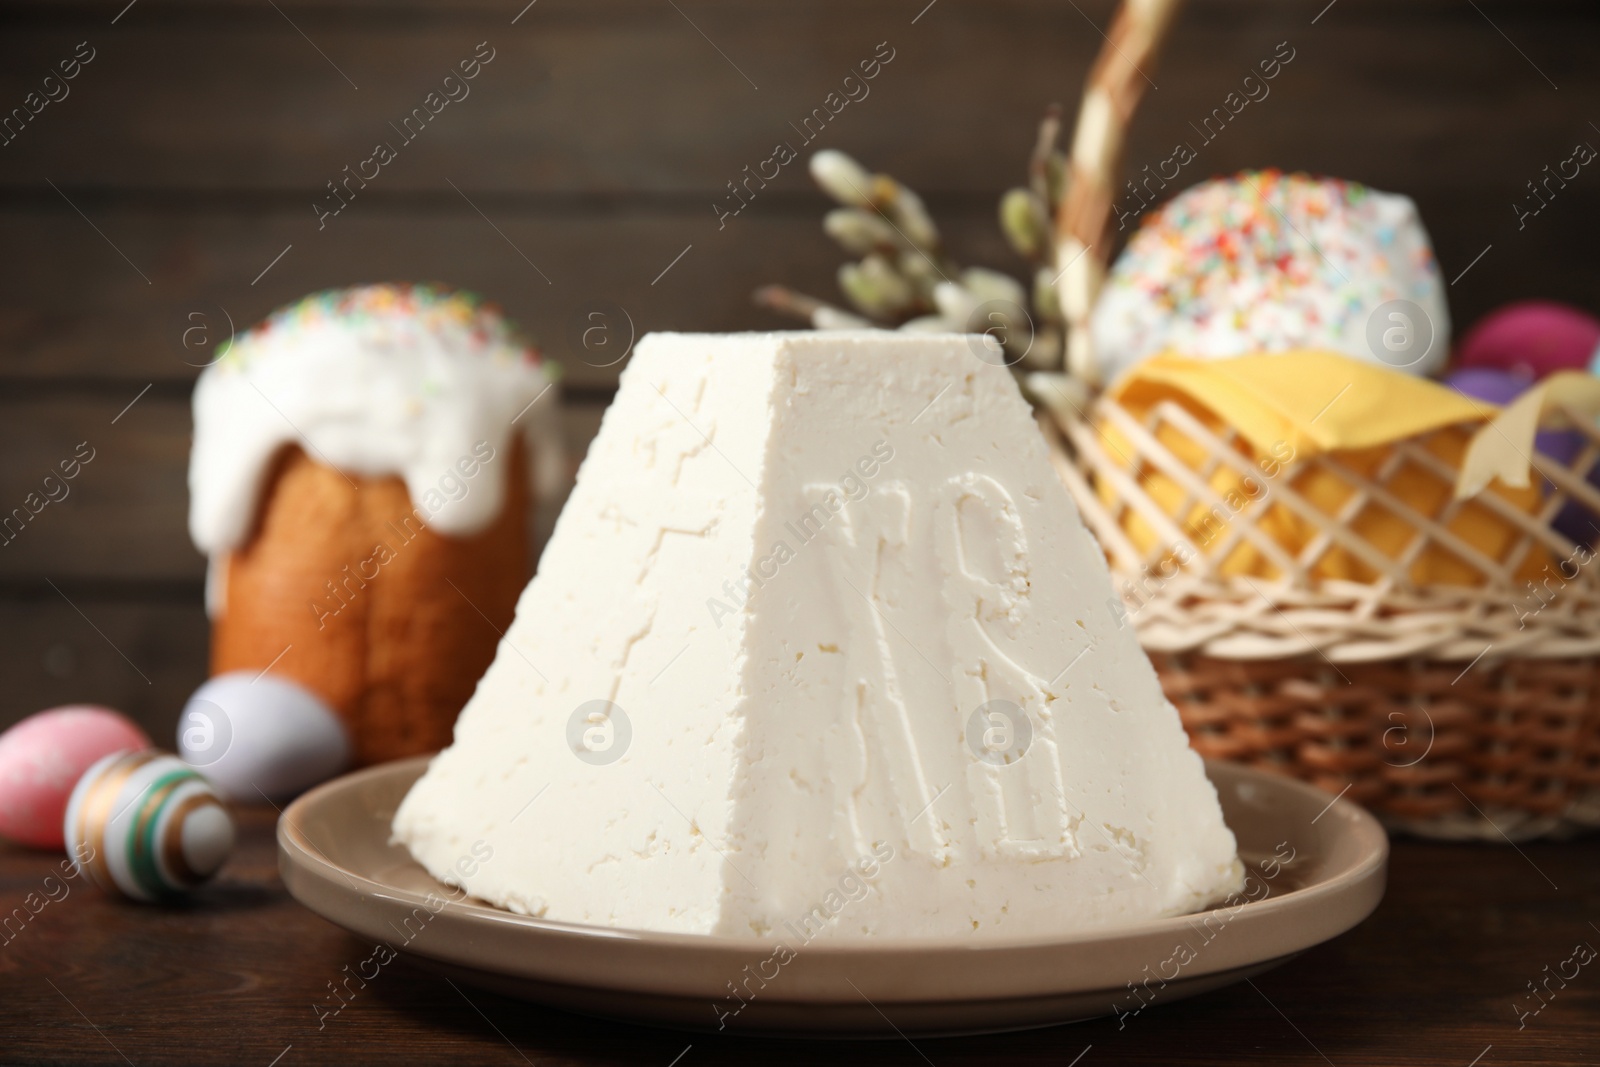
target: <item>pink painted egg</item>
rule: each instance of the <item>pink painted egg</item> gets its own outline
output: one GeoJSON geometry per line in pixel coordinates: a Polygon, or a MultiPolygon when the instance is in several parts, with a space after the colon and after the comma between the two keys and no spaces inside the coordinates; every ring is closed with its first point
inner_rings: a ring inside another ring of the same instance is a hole
{"type": "Polygon", "coordinates": [[[1560,370],[1583,370],[1588,368],[1600,342],[1600,320],[1582,310],[1553,301],[1529,300],[1507,305],[1482,318],[1462,339],[1456,349],[1457,363],[1463,367],[1495,368],[1517,373],[1530,378],[1541,378],[1560,370]]]}
{"type": "Polygon", "coordinates": [[[137,725],[116,711],[99,706],[75,705],[41,711],[13,725],[0,736],[0,836],[37,848],[56,849],[64,848],[63,819],[72,790],[87,769],[108,754],[125,750],[141,750],[151,746],[151,741],[137,725]]]}

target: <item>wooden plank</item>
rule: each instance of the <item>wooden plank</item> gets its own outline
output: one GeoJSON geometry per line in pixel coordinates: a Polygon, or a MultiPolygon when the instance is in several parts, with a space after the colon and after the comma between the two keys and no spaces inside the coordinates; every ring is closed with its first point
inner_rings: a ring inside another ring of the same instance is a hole
{"type": "MultiPolygon", "coordinates": [[[[842,19],[839,7],[726,7],[714,12],[652,4],[618,15],[570,0],[545,0],[513,28],[508,14],[482,12],[423,22],[308,13],[300,24],[317,48],[268,6],[195,21],[129,18],[112,34],[98,30],[105,47],[74,83],[72,96],[44,111],[12,148],[28,147],[7,169],[5,185],[133,185],[137,187],[293,190],[307,206],[324,184],[387,139],[401,152],[373,187],[391,191],[448,188],[447,179],[486,190],[620,193],[646,189],[708,194],[770,154],[775,142],[798,137],[791,129],[886,39],[895,57],[869,85],[870,95],[831,124],[857,138],[889,137],[907,148],[930,138],[905,119],[937,112],[973,131],[975,149],[1010,127],[1012,154],[1025,151],[1041,104],[1059,93],[1062,62],[1079,78],[1100,39],[1075,13],[1049,12],[1036,40],[1010,42],[1036,59],[1030,85],[1012,90],[1029,104],[1023,113],[999,117],[978,85],[1015,81],[1019,71],[963,62],[964,80],[947,77],[967,27],[987,25],[974,47],[1008,48],[1005,21],[960,19],[961,35],[925,34],[895,5],[874,5],[842,19]],[[461,102],[450,105],[409,145],[392,128],[486,39],[495,53],[461,102]]],[[[0,100],[21,99],[90,29],[41,23],[9,30],[0,100]]],[[[951,166],[993,170],[982,151],[967,151],[951,166]]]]}
{"type": "MultiPolygon", "coordinates": [[[[498,296],[560,356],[570,324],[592,299],[611,298],[634,313],[641,328],[735,329],[777,324],[745,303],[750,284],[775,277],[827,295],[837,255],[814,228],[823,206],[795,165],[719,233],[711,195],[788,122],[783,81],[745,99],[719,82],[733,72],[686,61],[674,16],[659,4],[587,8],[553,0],[536,9],[540,29],[512,47],[542,49],[573,69],[547,85],[536,78],[538,57],[487,68],[508,77],[503,91],[468,99],[432,139],[319,232],[305,192],[327,176],[325,148],[387,115],[382,78],[362,92],[312,99],[289,51],[312,52],[284,21],[255,8],[204,15],[151,2],[124,26],[141,47],[106,47],[64,100],[7,149],[0,237],[13,253],[0,268],[0,373],[137,384],[189,378],[177,341],[195,308],[226,307],[241,326],[308,289],[376,277],[443,277],[498,296]],[[690,243],[698,246],[656,287],[645,280],[690,243]],[[515,246],[511,247],[444,179],[455,180],[515,246]],[[529,259],[557,283],[544,288],[529,259]]],[[[1514,195],[1585,128],[1575,103],[1600,71],[1567,61],[1593,14],[1575,5],[1541,5],[1542,22],[1496,4],[1485,9],[1569,91],[1558,95],[1480,16],[1457,4],[1377,5],[1346,1],[1311,29],[1289,4],[1193,5],[1160,80],[1179,92],[1153,93],[1130,150],[1133,170],[1160,159],[1283,33],[1298,49],[1272,90],[1204,149],[1184,181],[1265,161],[1351,175],[1416,196],[1452,277],[1491,243],[1497,246],[1457,290],[1456,320],[1468,321],[1503,298],[1533,294],[1584,300],[1595,290],[1593,258],[1574,253],[1600,237],[1596,186],[1577,183],[1525,232],[1514,230],[1514,195]]],[[[1009,265],[991,224],[993,196],[1016,178],[1038,106],[1052,95],[1072,99],[1096,7],[1011,2],[974,9],[951,3],[931,10],[867,99],[825,135],[930,191],[966,259],[1009,265]],[[972,62],[972,55],[1011,57],[1006,64],[972,62]]],[[[462,14],[419,4],[379,27],[348,5],[307,5],[315,29],[354,39],[393,84],[414,77],[424,49],[504,15],[482,4],[462,14]]],[[[731,5],[705,5],[758,48],[775,37],[798,72],[828,68],[838,4],[776,8],[752,22],[731,5]]],[[[32,10],[7,37],[0,92],[25,91],[26,71],[87,23],[87,16],[32,10]]],[[[572,361],[572,383],[607,387],[615,371],[572,361]]],[[[851,27],[872,28],[899,8],[872,3],[851,27]]]]}
{"type": "MultiPolygon", "coordinates": [[[[189,382],[209,356],[204,348],[184,349],[184,333],[196,320],[210,325],[220,342],[229,320],[244,330],[277,306],[316,289],[383,279],[442,279],[496,298],[567,370],[570,384],[612,386],[619,367],[572,344],[597,301],[612,301],[627,311],[638,334],[655,329],[709,330],[768,329],[792,324],[750,304],[750,294],[757,284],[777,280],[833,296],[833,273],[843,256],[820,231],[821,197],[813,214],[764,216],[751,211],[719,229],[713,216],[621,215],[571,218],[493,209],[494,226],[466,207],[435,213],[370,206],[320,235],[297,214],[161,210],[95,210],[95,223],[116,249],[65,204],[34,211],[0,211],[0,303],[0,375],[74,379],[114,379],[137,390],[150,381],[189,382]],[[292,248],[256,282],[255,278],[292,244],[292,248]]],[[[1021,263],[1005,249],[988,209],[958,217],[950,230],[964,256],[1001,265],[1021,263]]]]}
{"type": "Polygon", "coordinates": [[[0,518],[6,522],[0,537],[0,575],[43,582],[69,580],[78,576],[192,578],[202,573],[202,564],[184,533],[185,476],[189,418],[185,403],[146,397],[118,419],[119,411],[136,397],[134,389],[125,398],[65,399],[17,403],[0,400],[0,452],[8,460],[0,471],[0,518]]]}
{"type": "MultiPolygon", "coordinates": [[[[603,299],[625,307],[638,334],[655,329],[718,330],[785,328],[792,323],[750,305],[749,293],[759,282],[776,281],[836,299],[833,273],[843,256],[820,232],[820,196],[798,214],[767,212],[759,200],[719,232],[712,216],[619,213],[562,217],[507,206],[489,209],[500,232],[466,208],[436,212],[357,204],[341,226],[319,235],[294,213],[90,208],[97,225],[155,283],[149,286],[96,231],[64,204],[0,211],[0,295],[0,383],[44,382],[54,389],[89,387],[127,398],[153,380],[176,397],[207,357],[205,349],[185,350],[180,340],[199,313],[214,344],[227,331],[225,313],[244,329],[275,307],[314,289],[382,278],[434,278],[466,286],[497,298],[567,369],[571,386],[610,388],[618,371],[573,345],[574,326],[603,299]],[[292,244],[289,251],[252,286],[252,281],[292,244]],[[523,255],[553,280],[546,284],[523,255]]],[[[1592,306],[1600,285],[1600,262],[1585,251],[1600,243],[1600,184],[1575,183],[1520,232],[1510,207],[1515,190],[1412,186],[1448,279],[1472,268],[1448,293],[1455,322],[1462,326],[1510,298],[1541,296],[1592,306]],[[1492,242],[1495,248],[1474,266],[1471,261],[1492,242]]],[[[958,259],[1021,272],[1022,262],[1003,245],[988,205],[939,212],[958,259]]]]}
{"type": "MultiPolygon", "coordinates": [[[[905,3],[688,4],[682,16],[666,4],[597,4],[544,0],[513,27],[505,11],[487,8],[375,18],[357,8],[307,8],[290,20],[262,5],[169,9],[147,0],[112,29],[97,16],[34,13],[6,28],[0,104],[11,108],[86,36],[98,53],[61,102],[48,106],[9,148],[0,188],[50,191],[47,186],[276,192],[292,199],[309,220],[312,201],[347,163],[353,167],[480,41],[489,40],[497,58],[372,183],[368,196],[450,191],[448,181],[485,192],[627,196],[648,192],[688,197],[701,211],[746,164],[756,164],[793,130],[881,40],[896,51],[863,100],[845,107],[818,142],[866,153],[926,190],[996,191],[1015,179],[1041,109],[1052,99],[1074,104],[1109,12],[1108,2],[939,4],[913,25],[905,3]]],[[[1298,58],[1226,136],[1235,159],[1338,173],[1401,189],[1426,178],[1461,186],[1515,189],[1587,128],[1581,102],[1600,90],[1600,71],[1588,54],[1599,17],[1592,5],[1460,4],[1339,4],[1312,25],[1308,5],[1259,2],[1188,7],[1135,130],[1132,159],[1154,162],[1284,39],[1298,58]]],[[[785,172],[776,187],[803,188],[803,176],[785,172]]],[[[1219,158],[1198,164],[1211,170],[1234,165],[1219,158]]]]}
{"type": "MultiPolygon", "coordinates": [[[[53,582],[99,596],[95,582],[140,583],[135,595],[147,595],[150,583],[177,590],[198,605],[205,563],[187,534],[187,465],[192,424],[186,399],[147,395],[117,419],[135,391],[124,397],[31,399],[21,403],[0,399],[0,452],[8,460],[0,469],[0,519],[9,520],[0,536],[0,601],[19,592],[42,597],[53,582]],[[76,477],[63,481],[61,474],[76,469],[76,477]],[[12,516],[19,507],[24,518],[12,516]]],[[[564,408],[563,420],[571,462],[576,466],[598,426],[602,407],[589,403],[564,408]]],[[[543,515],[546,533],[555,515],[543,515]]]]}
{"type": "Polygon", "coordinates": [[[8,682],[0,708],[0,729],[37,710],[69,703],[101,703],[132,715],[160,747],[173,748],[177,718],[185,700],[206,676],[209,629],[195,586],[193,595],[125,602],[93,597],[71,582],[61,588],[71,603],[47,586],[28,599],[0,598],[0,670],[8,682]]]}

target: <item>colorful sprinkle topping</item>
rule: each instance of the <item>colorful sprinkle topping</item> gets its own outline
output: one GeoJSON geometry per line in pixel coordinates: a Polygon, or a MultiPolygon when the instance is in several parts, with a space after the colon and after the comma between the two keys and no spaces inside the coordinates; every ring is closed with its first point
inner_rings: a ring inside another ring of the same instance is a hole
{"type": "Polygon", "coordinates": [[[504,315],[499,306],[472,292],[433,283],[384,283],[318,292],[277,310],[221,352],[220,361],[244,364],[269,342],[275,344],[301,333],[329,327],[353,329],[374,340],[402,345],[408,337],[427,334],[449,338],[454,348],[500,360],[520,360],[536,367],[542,362],[538,350],[504,315]]]}
{"type": "Polygon", "coordinates": [[[1096,347],[1103,361],[1119,369],[1166,347],[1208,357],[1317,346],[1364,356],[1366,320],[1374,308],[1392,299],[1412,300],[1427,309],[1441,331],[1447,328],[1437,263],[1410,199],[1372,191],[1358,183],[1268,169],[1205,182],[1181,193],[1158,211],[1148,214],[1111,271],[1094,324],[1096,347]]]}

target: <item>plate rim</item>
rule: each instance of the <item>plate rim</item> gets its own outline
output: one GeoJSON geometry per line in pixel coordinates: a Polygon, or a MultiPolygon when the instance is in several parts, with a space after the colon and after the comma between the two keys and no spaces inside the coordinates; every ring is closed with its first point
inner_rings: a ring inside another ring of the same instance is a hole
{"type": "MultiPolygon", "coordinates": [[[[351,927],[307,900],[301,878],[310,877],[338,892],[359,885],[358,894],[414,906],[426,901],[426,894],[389,885],[331,861],[305,832],[303,824],[311,812],[375,779],[422,773],[432,754],[392,761],[351,772],[309,790],[284,808],[276,827],[280,871],[291,894],[306,907],[343,928],[351,927]]],[[[895,957],[913,962],[922,957],[962,952],[992,955],[1020,952],[1061,952],[1118,940],[1136,941],[1189,930],[1194,919],[1218,908],[1109,927],[1046,935],[1014,935],[978,938],[933,937],[833,938],[806,943],[802,954],[821,961],[895,957]]],[[[1331,825],[1346,824],[1346,833],[1365,840],[1357,861],[1310,885],[1235,906],[1228,923],[1247,915],[1265,919],[1312,906],[1323,898],[1345,896],[1368,886],[1372,899],[1360,915],[1330,933],[1309,934],[1273,953],[1280,956],[1302,951],[1356,926],[1374,911],[1383,897],[1390,848],[1387,834],[1374,816],[1342,796],[1333,798],[1319,818],[1335,816],[1331,825]]],[[[445,898],[439,915],[448,910],[457,921],[516,929],[573,942],[618,942],[644,949],[678,949],[706,953],[735,952],[744,956],[775,950],[783,938],[683,933],[603,926],[540,918],[512,912],[482,901],[445,898]]],[[[1224,774],[1269,789],[1321,800],[1328,795],[1310,784],[1236,763],[1206,760],[1208,779],[1214,765],[1224,774]]],[[[409,949],[420,956],[467,964],[456,956],[409,949]]]]}

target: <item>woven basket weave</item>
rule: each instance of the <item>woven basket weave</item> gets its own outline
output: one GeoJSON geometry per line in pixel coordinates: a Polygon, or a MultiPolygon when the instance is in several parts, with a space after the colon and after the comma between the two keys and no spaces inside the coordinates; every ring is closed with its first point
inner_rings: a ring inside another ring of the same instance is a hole
{"type": "Polygon", "coordinates": [[[1394,826],[1429,836],[1505,840],[1565,835],[1600,823],[1600,563],[1550,526],[1570,499],[1600,516],[1600,494],[1582,476],[1600,459],[1600,434],[1586,415],[1563,413],[1588,439],[1572,463],[1537,457],[1550,491],[1532,513],[1490,489],[1465,503],[1452,500],[1458,471],[1432,434],[1400,443],[1376,467],[1333,453],[1275,470],[1269,492],[1235,506],[1216,491],[1217,473],[1258,474],[1245,445],[1170,401],[1138,418],[1103,394],[1082,409],[1069,393],[1096,385],[1089,320],[1116,244],[1110,213],[1125,166],[1127,136],[1153,68],[1171,34],[1182,0],[1123,0],[1085,85],[1072,145],[1068,194],[1055,216],[1058,301],[1066,323],[1069,378],[1035,391],[1057,467],[1107,553],[1128,613],[1200,753],[1292,774],[1361,802],[1394,826]],[[1510,533],[1492,554],[1459,537],[1461,512],[1486,508],[1510,533]],[[1297,479],[1313,467],[1318,479],[1339,478],[1349,495],[1330,514],[1297,490],[1297,479]],[[1181,521],[1203,507],[1223,518],[1200,545],[1181,521]],[[1359,532],[1374,510],[1386,513],[1389,552],[1359,532]],[[1280,530],[1286,525],[1312,534],[1289,553],[1267,526],[1280,530]],[[1180,569],[1169,562],[1180,544],[1188,557],[1180,569]],[[1166,507],[1147,490],[1159,480],[1166,507]]]}
{"type": "Polygon", "coordinates": [[[1588,439],[1570,465],[1540,454],[1535,466],[1551,485],[1533,514],[1490,491],[1464,502],[1452,499],[1457,469],[1430,448],[1429,435],[1401,442],[1365,475],[1338,452],[1288,462],[1257,497],[1237,507],[1212,485],[1220,465],[1261,477],[1247,446],[1227,430],[1214,430],[1179,404],[1166,400],[1139,417],[1102,395],[1078,418],[1041,420],[1061,474],[1107,554],[1127,611],[1200,753],[1288,773],[1359,801],[1399,828],[1431,836],[1501,840],[1563,835],[1600,825],[1600,563],[1550,526],[1570,499],[1600,514],[1600,493],[1581,475],[1600,458],[1600,432],[1575,412],[1568,415],[1588,439]],[[1489,510],[1509,532],[1503,552],[1491,557],[1452,531],[1451,522],[1471,506],[1489,510]],[[1356,531],[1368,509],[1380,509],[1413,531],[1398,553],[1366,540],[1356,531]],[[1346,483],[1351,495],[1330,515],[1298,489],[1313,467],[1346,483]],[[1292,516],[1315,531],[1296,554],[1286,551],[1261,523],[1272,514],[1292,516]],[[1416,581],[1418,560],[1445,560],[1472,585],[1416,581]],[[1365,581],[1329,579],[1323,566],[1333,552],[1369,572],[1365,581]],[[1178,518],[1201,507],[1226,518],[1202,540],[1178,518]],[[1182,487],[1184,501],[1163,507],[1145,488],[1148,475],[1182,487]],[[1134,516],[1158,538],[1142,552],[1125,526],[1134,516]],[[1255,553],[1255,575],[1227,572],[1241,550],[1255,553]],[[1437,481],[1438,494],[1415,493],[1420,473],[1437,481]],[[1394,481],[1404,470],[1412,493],[1396,492],[1394,481]],[[1194,470],[1179,454],[1206,456],[1194,470]],[[1183,567],[1172,562],[1179,545],[1186,556],[1183,567]]]}

